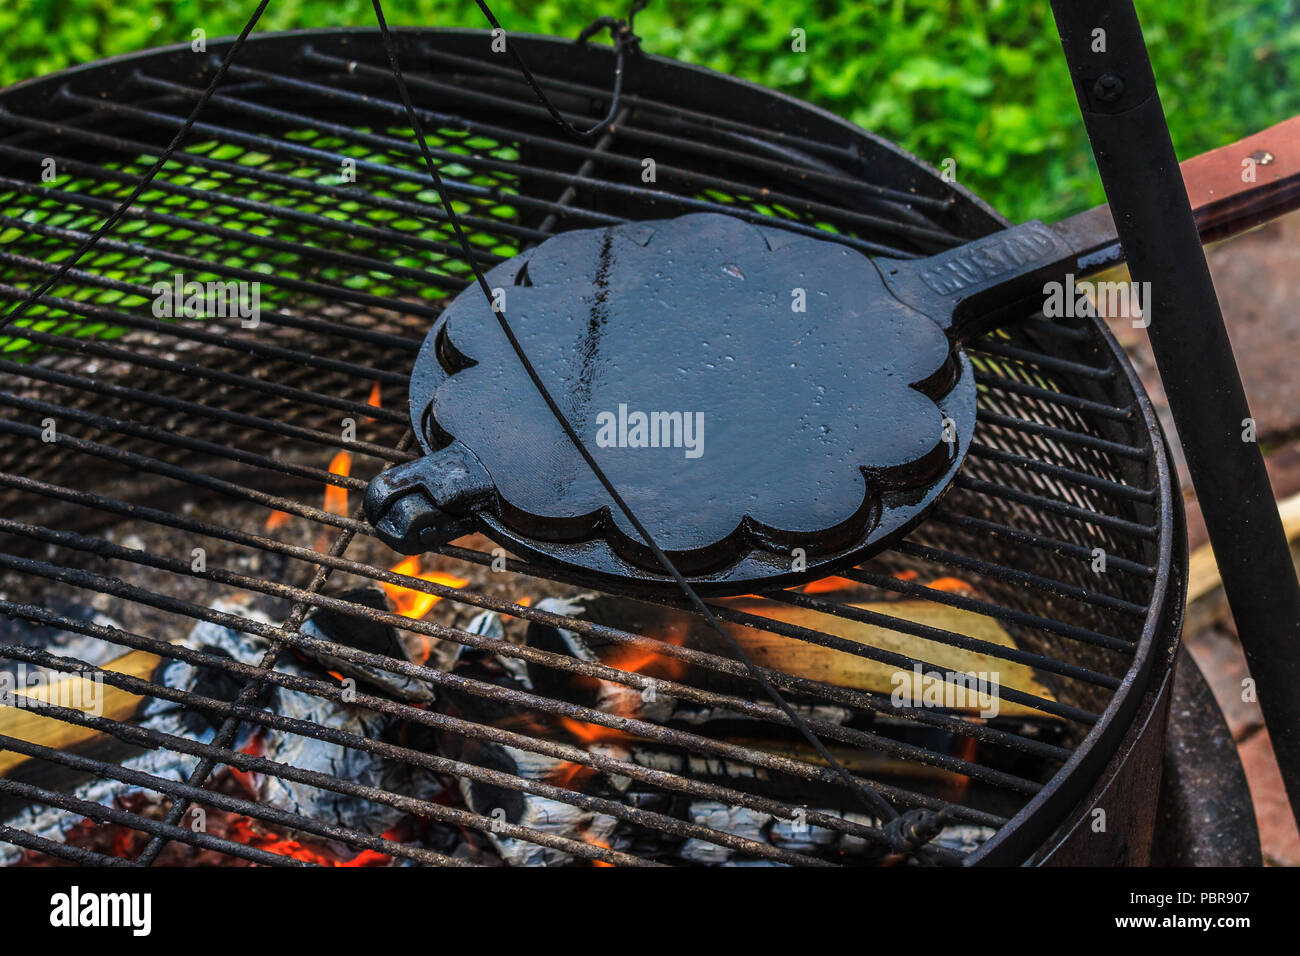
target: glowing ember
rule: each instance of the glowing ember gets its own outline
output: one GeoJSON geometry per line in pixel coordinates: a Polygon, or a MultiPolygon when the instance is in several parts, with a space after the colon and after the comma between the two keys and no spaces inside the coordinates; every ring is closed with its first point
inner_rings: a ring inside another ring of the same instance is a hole
{"type": "MultiPolygon", "coordinates": [[[[260,783],[259,775],[252,771],[245,771],[229,766],[228,772],[231,779],[255,802],[258,798],[260,783]]],[[[260,757],[264,755],[265,750],[261,733],[257,732],[253,734],[250,740],[240,752],[252,756],[260,757]]]]}
{"type": "MultiPolygon", "coordinates": [[[[421,619],[440,600],[441,596],[393,584],[382,582],[383,587],[390,601],[398,613],[406,618],[421,619]]],[[[390,569],[393,573],[414,577],[421,580],[454,588],[460,588],[468,584],[468,580],[440,572],[420,572],[420,556],[416,555],[405,559],[390,569]]]]}
{"type": "MultiPolygon", "coordinates": [[[[230,821],[225,834],[228,839],[294,859],[331,867],[353,867],[386,866],[393,862],[391,856],[372,850],[363,850],[350,859],[344,859],[327,849],[313,847],[294,840],[263,832],[261,826],[246,816],[239,816],[230,821]]],[[[390,830],[382,836],[391,840],[396,839],[396,833],[390,830]]]]}
{"type": "MultiPolygon", "coordinates": [[[[330,484],[325,486],[324,510],[334,515],[345,516],[349,514],[347,489],[330,484]]],[[[348,451],[340,451],[334,456],[328,468],[331,474],[345,477],[349,475],[353,456],[348,451]]]]}

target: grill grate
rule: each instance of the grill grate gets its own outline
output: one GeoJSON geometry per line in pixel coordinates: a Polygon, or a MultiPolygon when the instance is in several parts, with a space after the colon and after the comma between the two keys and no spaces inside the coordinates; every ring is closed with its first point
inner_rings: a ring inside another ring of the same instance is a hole
{"type": "MultiPolygon", "coordinates": [[[[146,751],[188,755],[181,779],[5,734],[0,747],[31,759],[0,781],[9,804],[54,807],[128,840],[131,862],[148,865],[185,846],[263,865],[332,861],[332,856],[190,828],[191,803],[392,862],[480,863],[491,840],[547,849],[557,858],[625,865],[681,862],[682,843],[711,849],[690,859],[815,864],[854,862],[845,841],[884,846],[880,823],[857,815],[836,774],[793,746],[786,722],[733,659],[625,622],[690,616],[677,601],[606,598],[614,618],[582,621],[520,602],[583,594],[548,568],[511,558],[499,574],[487,539],[463,539],[432,562],[460,588],[399,571],[358,513],[369,477],[413,455],[401,396],[426,327],[467,279],[372,34],[315,34],[254,39],[180,151],[119,225],[0,342],[0,614],[125,650],[144,650],[225,678],[226,694],[122,674],[15,639],[0,617],[0,658],[101,676],[105,685],[207,716],[212,733],[168,734],[139,722],[50,706],[41,712],[146,751]],[[247,741],[268,733],[325,743],[439,780],[436,791],[405,792],[261,756],[247,741]],[[154,318],[152,285],[180,272],[188,279],[261,282],[261,325],[243,330],[234,319],[154,318]],[[296,812],[220,785],[234,774],[260,775],[423,821],[416,838],[296,812]],[[694,724],[611,711],[490,676],[513,660],[554,681],[661,693],[720,719],[694,724]],[[386,623],[434,654],[422,665],[326,640],[308,624],[330,610],[347,620],[386,623]],[[474,788],[536,797],[585,812],[586,828],[560,832],[487,813],[474,788]],[[119,782],[158,798],[165,815],[91,802],[29,774],[34,766],[119,782]],[[298,665],[320,655],[429,683],[440,704],[416,703],[298,665]],[[384,717],[394,738],[314,722],[262,703],[267,688],[384,717]],[[393,585],[440,599],[422,620],[372,608],[340,591],[363,584],[393,585]],[[523,641],[529,622],[628,650],[605,661],[523,641]],[[246,635],[262,656],[252,663],[179,642],[202,623],[246,635]],[[536,778],[498,763],[503,751],[588,770],[536,778]],[[482,610],[504,616],[501,637],[472,629],[482,610]],[[793,822],[832,842],[770,835],[793,822]],[[325,487],[349,493],[347,511],[322,499],[325,487]],[[672,677],[626,663],[649,655],[672,677]],[[739,811],[776,822],[760,835],[739,811]]],[[[831,648],[832,658],[902,671],[959,657],[1033,677],[996,689],[1013,720],[893,705],[887,692],[774,666],[767,673],[829,745],[896,806],[946,809],[960,837],[917,852],[922,863],[985,859],[1067,808],[1090,758],[1132,697],[1167,609],[1171,517],[1160,436],[1112,342],[1093,324],[1038,321],[987,336],[970,350],[980,385],[979,429],[963,472],[932,518],[892,550],[845,574],[839,591],[794,590],[711,604],[721,619],[787,648],[831,648]]],[[[491,59],[485,34],[401,31],[404,64],[432,149],[472,241],[489,265],[564,229],[712,209],[836,240],[867,252],[916,257],[995,228],[998,220],[891,148],[791,101],[663,61],[638,59],[617,122],[593,147],[564,140],[512,71],[491,59]],[[644,156],[656,158],[656,182],[641,181],[644,156]]],[[[215,63],[184,51],[146,55],[20,87],[0,100],[0,297],[9,305],[50,273],[135,185],[200,94],[215,63]],[[44,158],[55,159],[57,179],[40,180],[44,158]]],[[[537,40],[526,46],[559,107],[591,122],[603,115],[608,55],[537,40]]],[[[0,840],[72,862],[123,863],[103,841],[53,839],[9,821],[0,840]]]]}

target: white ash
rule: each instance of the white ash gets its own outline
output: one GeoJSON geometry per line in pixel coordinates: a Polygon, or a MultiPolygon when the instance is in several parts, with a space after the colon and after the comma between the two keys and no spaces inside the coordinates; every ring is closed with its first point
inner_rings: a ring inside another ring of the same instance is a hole
{"type": "MultiPolygon", "coordinates": [[[[588,843],[599,843],[619,850],[629,842],[620,831],[621,822],[612,817],[538,795],[520,792],[514,798],[521,808],[511,815],[504,807],[492,806],[492,793],[500,794],[495,788],[479,788],[463,776],[459,781],[462,796],[470,809],[481,815],[535,829],[548,834],[588,843]]],[[[575,857],[561,850],[536,844],[524,839],[506,836],[494,831],[488,834],[494,847],[505,862],[513,866],[552,866],[570,864],[575,857]]],[[[504,758],[514,774],[528,780],[552,782],[567,768],[572,769],[570,762],[500,744],[490,744],[504,758]]],[[[588,750],[618,759],[627,759],[627,749],[616,745],[594,744],[588,750]]],[[[611,782],[617,788],[626,788],[631,780],[616,776],[611,782]]]]}
{"type": "MultiPolygon", "coordinates": [[[[731,806],[720,802],[700,801],[690,805],[690,816],[691,822],[761,843],[766,843],[764,831],[773,818],[768,814],[741,807],[731,806]]],[[[687,840],[680,849],[681,858],[690,862],[713,865],[727,864],[736,860],[738,855],[732,849],[693,838],[687,840]]]]}
{"type": "MultiPolygon", "coordinates": [[[[258,753],[267,759],[421,799],[431,799],[442,788],[427,771],[333,743],[242,723],[233,749],[258,753]]],[[[270,776],[253,775],[260,802],[302,815],[377,835],[389,830],[404,814],[396,808],[270,776]]],[[[261,706],[279,714],[374,739],[384,733],[392,718],[285,688],[274,688],[261,706]]],[[[149,729],[211,744],[219,717],[210,720],[171,701],[149,697],[134,722],[149,729]]],[[[259,665],[267,646],[265,640],[209,622],[199,622],[181,643],[193,649],[223,653],[245,664],[259,665]]],[[[31,805],[7,822],[12,826],[60,843],[82,817],[59,809],[31,805]]],[[[170,781],[185,781],[198,761],[196,757],[159,748],[123,760],[122,766],[170,781]]],[[[113,779],[97,779],[78,786],[71,795],[109,807],[135,793],[155,794],[113,779]]],[[[193,690],[199,671],[184,661],[171,661],[156,678],[167,687],[193,690]]],[[[265,615],[232,601],[218,601],[212,608],[266,624],[274,624],[265,615]]],[[[276,666],[281,673],[316,676],[286,652],[276,666]]],[[[86,638],[86,648],[67,646],[63,653],[89,660],[98,639],[86,638]]],[[[21,849],[4,844],[0,849],[0,864],[11,865],[21,859],[21,849]]],[[[243,682],[240,677],[228,682],[225,700],[231,699],[243,682]]]]}
{"type": "MultiPolygon", "coordinates": [[[[0,617],[0,642],[48,652],[53,655],[75,659],[97,666],[101,666],[127,653],[129,649],[102,639],[49,626],[42,626],[17,617],[0,617]]],[[[107,628],[117,628],[119,623],[107,615],[92,608],[58,602],[48,608],[63,617],[107,628]]],[[[0,670],[17,676],[20,663],[29,677],[38,673],[47,679],[59,676],[52,669],[10,658],[0,659],[0,670]]]]}
{"type": "MultiPolygon", "coordinates": [[[[690,818],[694,823],[794,852],[823,857],[841,854],[847,857],[875,855],[875,845],[860,837],[810,823],[802,817],[792,820],[776,818],[765,813],[712,801],[701,801],[690,804],[690,818]]],[[[748,865],[780,865],[750,858],[732,849],[691,838],[683,844],[679,852],[682,859],[696,864],[729,866],[748,865]]],[[[995,829],[965,823],[946,826],[928,845],[964,853],[972,852],[994,835],[995,829]]],[[[879,819],[862,814],[848,813],[842,816],[847,821],[879,829],[883,824],[879,819]]],[[[823,815],[836,816],[832,810],[820,810],[823,815]]]]}

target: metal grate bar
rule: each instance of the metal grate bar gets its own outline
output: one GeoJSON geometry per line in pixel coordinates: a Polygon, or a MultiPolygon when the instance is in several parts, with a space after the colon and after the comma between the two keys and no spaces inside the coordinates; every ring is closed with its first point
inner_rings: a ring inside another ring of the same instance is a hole
{"type": "MultiPolygon", "coordinates": [[[[894,235],[936,244],[940,249],[952,246],[952,236],[945,231],[863,213],[842,206],[832,206],[776,190],[763,189],[763,199],[810,216],[831,217],[894,235]]],[[[416,74],[405,76],[408,86],[516,113],[542,118],[546,111],[525,101],[469,91],[416,74]]],[[[656,169],[693,190],[714,190],[742,194],[754,190],[753,186],[663,163],[656,169]]],[[[577,155],[601,165],[619,167],[640,176],[641,167],[639,159],[567,142],[551,142],[549,148],[577,155]]],[[[529,174],[545,178],[568,179],[574,185],[586,186],[597,192],[619,192],[621,184],[605,179],[590,179],[579,174],[572,177],[543,168],[529,168],[529,174]]],[[[303,58],[327,65],[342,66],[381,80],[391,79],[391,72],[385,68],[359,62],[350,62],[314,52],[307,52],[303,58]]],[[[632,132],[637,138],[647,139],[680,150],[684,143],[675,138],[628,130],[616,124],[609,129],[619,137],[632,132]]],[[[374,108],[377,98],[371,95],[343,94],[344,99],[374,108]]],[[[401,105],[388,101],[382,107],[396,114],[401,105]]],[[[261,74],[270,83],[283,82],[283,78],[261,74]]],[[[722,156],[732,160],[732,150],[714,150],[722,156]]],[[[686,147],[695,153],[706,152],[697,144],[686,147]]]]}
{"type": "MultiPolygon", "coordinates": [[[[684,211],[717,212],[768,225],[779,225],[789,230],[849,245],[866,252],[905,258],[916,256],[908,250],[843,234],[832,234],[794,220],[776,219],[740,207],[643,187],[593,179],[580,182],[582,186],[631,199],[667,203],[684,211]]],[[[304,125],[329,130],[351,141],[412,155],[419,149],[407,140],[364,132],[291,111],[246,103],[217,94],[212,97],[213,103],[292,126],[304,125]]],[[[282,77],[242,67],[232,67],[232,72],[240,71],[291,89],[352,101],[358,106],[376,109],[395,117],[405,118],[402,105],[326,87],[309,81],[282,77]]],[[[492,198],[545,212],[557,212],[566,218],[576,216],[598,224],[612,224],[619,220],[576,206],[560,206],[549,201],[533,198],[523,200],[513,195],[492,198]]],[[[464,124],[470,132],[491,136],[510,136],[522,145],[534,141],[527,134],[474,123],[464,124]]],[[[139,74],[140,83],[195,98],[201,94],[201,90],[139,74]]],[[[562,152],[598,155],[589,148],[547,138],[545,147],[562,152]]],[[[418,110],[421,119],[436,123],[449,122],[447,116],[423,108],[418,110]]],[[[540,169],[528,169],[529,174],[564,181],[566,174],[540,169]]],[[[402,177],[414,182],[426,182],[423,174],[409,173],[402,177]]],[[[458,183],[447,179],[448,192],[454,194],[458,183]]],[[[335,165],[345,157],[325,152],[335,165]]],[[[218,128],[222,137],[234,139],[232,131],[218,128]]],[[[390,167],[380,167],[385,173],[406,172],[390,167]]],[[[844,217],[844,210],[832,210],[828,213],[844,217]]],[[[451,154],[456,162],[465,160],[458,154],[451,154]]],[[[879,220],[897,230],[897,224],[879,220]]],[[[275,141],[277,148],[284,148],[283,141],[275,141]]],[[[358,169],[366,165],[357,160],[358,169]]]]}
{"type": "MultiPolygon", "coordinates": [[[[1,735],[3,749],[124,783],[170,797],[178,797],[294,830],[299,830],[391,856],[439,866],[464,866],[471,865],[436,852],[397,842],[212,790],[205,790],[103,761],[1,735]]],[[[129,739],[147,740],[151,746],[176,748],[176,741],[192,743],[174,735],[153,734],[128,723],[102,718],[94,718],[74,709],[49,706],[49,717],[129,739]]],[[[51,655],[24,655],[7,653],[26,649],[4,646],[5,655],[67,670],[78,669],[87,674],[96,674],[106,683],[144,696],[155,685],[134,679],[87,665],[77,668],[83,662],[51,655]]],[[[197,846],[206,845],[185,837],[178,837],[185,843],[197,846]]],[[[140,815],[128,812],[127,818],[141,819],[140,815]]],[[[238,768],[262,772],[257,766],[238,768]]],[[[205,848],[221,850],[219,846],[209,845],[205,848]]]]}
{"type": "Polygon", "coordinates": [[[976,457],[1009,464],[1050,477],[1065,480],[1112,496],[1149,504],[1156,498],[1156,490],[1151,488],[1137,488],[1123,483],[1058,465],[1053,463],[997,449],[978,442],[972,442],[969,454],[976,457]]]}
{"type": "MultiPolygon", "coordinates": [[[[941,215],[952,209],[952,201],[894,189],[841,173],[832,173],[816,166],[772,161],[742,150],[717,150],[693,135],[668,136],[622,124],[624,135],[650,142],[666,140],[672,146],[756,170],[784,180],[795,178],[833,190],[890,201],[887,206],[895,213],[914,207],[928,209],[941,215]]],[[[657,121],[696,131],[740,133],[745,138],[744,145],[752,149],[757,139],[774,143],[789,143],[800,151],[817,154],[842,163],[856,163],[862,158],[849,150],[775,130],[727,120],[674,105],[671,109],[625,90],[621,101],[639,114],[653,114],[657,121]]],[[[519,80],[518,73],[511,67],[450,53],[422,45],[423,55],[429,60],[463,66],[479,74],[490,74],[507,80],[510,87],[526,95],[532,94],[519,80]]],[[[548,91],[571,91],[585,97],[606,97],[609,91],[591,86],[539,75],[548,91]]],[[[569,116],[579,122],[592,120],[590,115],[576,116],[570,111],[569,116]]]]}
{"type": "MultiPolygon", "coordinates": [[[[101,680],[134,694],[172,700],[209,713],[235,716],[250,723],[384,755],[441,772],[471,778],[572,803],[649,828],[734,849],[747,854],[792,865],[828,865],[826,861],[757,842],[729,833],[548,784],[436,756],[265,711],[232,705],[65,658],[19,648],[15,656],[48,666],[100,675],[101,680]]],[[[394,806],[411,814],[488,832],[496,828],[517,838],[571,852],[588,844],[554,838],[535,840],[536,831],[525,827],[501,828],[497,822],[480,814],[471,814],[249,754],[206,745],[180,737],[63,708],[51,708],[62,719],[149,745],[212,758],[241,770],[304,783],[394,806]]],[[[18,740],[12,750],[106,775],[159,792],[209,804],[293,829],[301,829],[368,849],[429,863],[467,865],[438,854],[208,790],[202,790],[87,758],[74,756],[18,740]]],[[[258,668],[188,651],[183,658],[200,665],[261,680],[258,668]]],[[[278,674],[289,685],[338,692],[322,683],[278,674]]],[[[629,858],[579,851],[585,857],[623,863],[629,858]]],[[[168,644],[139,639],[165,653],[172,653],[168,644]]],[[[879,830],[868,830],[873,842],[886,839],[879,830]]]]}
{"type": "MultiPolygon", "coordinates": [[[[190,562],[134,551],[97,538],[45,529],[0,517],[0,528],[32,539],[60,545],[104,557],[124,559],[179,574],[200,577],[246,590],[272,594],[311,605],[354,614],[357,608],[347,602],[209,566],[203,571],[195,571],[190,562]]],[[[813,718],[806,718],[809,725],[822,734],[836,740],[958,773],[996,785],[1032,793],[1038,789],[1037,784],[933,751],[813,718]]],[[[483,638],[472,644],[577,675],[643,689],[645,678],[639,674],[531,648],[483,638]]],[[[655,679],[656,688],[669,696],[787,725],[789,719],[769,705],[750,702],[736,697],[702,690],[679,682],[655,679]]],[[[396,674],[405,662],[377,654],[374,665],[396,674]]],[[[374,611],[372,618],[400,628],[409,625],[409,619],[374,611]]],[[[468,633],[443,628],[437,637],[471,645],[468,633]]],[[[588,716],[598,714],[602,718],[593,722],[622,730],[613,715],[584,708],[588,716]]],[[[698,745],[697,738],[677,735],[663,742],[698,745]]],[[[460,688],[474,692],[470,684],[460,688]]]]}
{"type": "MultiPolygon", "coordinates": [[[[222,456],[231,460],[283,475],[315,479],[327,484],[364,492],[367,483],[361,479],[336,474],[320,469],[294,465],[267,456],[182,435],[161,428],[110,418],[52,403],[18,397],[6,392],[0,392],[0,405],[58,416],[56,420],[80,422],[101,430],[139,437],[170,447],[222,456]]],[[[400,456],[386,451],[382,456],[387,460],[400,456]]],[[[341,439],[336,442],[341,447],[347,446],[341,439]]]]}
{"type": "MultiPolygon", "coordinates": [[[[611,714],[559,700],[550,699],[340,645],[219,612],[86,571],[59,567],[50,563],[0,554],[0,565],[74,586],[88,588],[200,620],[211,620],[240,631],[258,634],[277,644],[327,652],[333,656],[427,682],[435,687],[452,688],[486,699],[525,706],[534,710],[601,726],[657,742],[744,763],[805,780],[840,786],[840,777],[830,769],[728,742],[711,740],[695,734],[611,714]]],[[[373,610],[368,616],[383,623],[469,644],[479,636],[466,634],[425,621],[416,621],[373,610]]],[[[943,807],[959,817],[975,811],[877,782],[876,787],[887,796],[908,805],[943,807]]],[[[358,616],[363,608],[307,590],[304,602],[358,616]]],[[[528,744],[521,747],[538,753],[544,741],[521,734],[518,739],[528,744]]],[[[577,666],[564,668],[578,671],[585,663],[563,658],[577,666]]],[[[613,669],[592,668],[597,675],[613,669]]],[[[411,707],[418,715],[431,713],[411,707]]],[[[499,734],[500,729],[479,727],[499,734]]]]}
{"type": "Polygon", "coordinates": [[[1124,535],[1151,540],[1155,539],[1159,531],[1159,526],[1141,524],[1061,502],[1055,499],[1028,493],[979,479],[959,474],[954,483],[956,487],[993,497],[1030,505],[1043,511],[1055,513],[1114,531],[1124,535]]]}
{"type": "MultiPolygon", "coordinates": [[[[46,305],[65,310],[71,314],[95,318],[109,323],[153,332],[163,336],[208,344],[232,351],[243,351],[286,362],[301,363],[324,370],[341,371],[368,381],[378,380],[392,384],[406,385],[407,377],[401,373],[308,354],[269,344],[252,337],[238,337],[179,323],[171,324],[102,306],[79,302],[48,294],[41,299],[46,305]]],[[[11,299],[20,299],[27,291],[0,282],[0,294],[11,299]]],[[[53,271],[54,267],[43,263],[46,271],[53,271]]]]}
{"type": "MultiPolygon", "coordinates": [[[[343,448],[351,448],[354,444],[344,441],[337,435],[262,417],[244,414],[219,407],[101,381],[28,364],[23,365],[0,358],[0,369],[12,375],[55,384],[84,393],[105,395],[121,400],[214,420],[223,424],[301,440],[309,444],[343,448]]],[[[310,466],[292,464],[262,456],[252,456],[271,462],[271,467],[284,473],[321,481],[356,490],[364,490],[367,482],[310,466]]],[[[381,450],[383,460],[395,460],[402,457],[396,450],[370,444],[373,449],[381,450]]],[[[223,455],[230,457],[251,454],[221,445],[223,455]]]]}
{"type": "MultiPolygon", "coordinates": [[[[727,676],[744,678],[749,675],[737,662],[712,654],[582,620],[574,619],[383,569],[244,532],[240,532],[83,492],[77,492],[29,479],[0,474],[0,484],[32,491],[55,499],[83,504],[96,510],[131,516],[221,540],[226,540],[362,576],[373,580],[434,594],[454,602],[490,610],[552,626],[563,627],[591,637],[640,648],[727,676]]],[[[853,689],[842,688],[764,668],[767,677],[786,689],[866,710],[883,712],[1008,747],[1057,759],[1067,758],[1070,751],[1000,729],[927,710],[894,706],[886,699],[853,689]]],[[[488,562],[492,556],[475,553],[476,557],[488,562]]]]}
{"type": "MultiPolygon", "coordinates": [[[[366,525],[353,519],[337,515],[279,496],[252,489],[141,455],[57,432],[54,443],[151,473],[157,474],[199,487],[249,501],[335,527],[353,530],[364,530],[366,525]]],[[[21,435],[42,442],[41,428],[0,418],[0,432],[21,435]]]]}
{"type": "Polygon", "coordinates": [[[904,541],[896,547],[900,553],[915,556],[969,570],[976,570],[993,578],[1044,591],[1055,595],[1114,610],[1140,619],[1145,617],[1146,608],[1140,605],[1083,588],[1079,588],[1041,575],[1015,569],[1004,568],[945,549],[938,549],[904,541]]]}
{"type": "MultiPolygon", "coordinates": [[[[497,771],[250,707],[211,700],[189,692],[160,687],[159,693],[215,714],[230,715],[264,727],[328,741],[442,772],[550,797],[646,826],[703,838],[720,845],[750,848],[749,842],[731,834],[575,791],[497,771]]],[[[117,644],[139,648],[195,664],[334,700],[342,699],[339,686],[276,671],[264,672],[257,667],[93,623],[61,617],[43,609],[0,601],[0,608],[88,634],[94,634],[117,644]]],[[[624,769],[637,779],[696,796],[726,801],[793,821],[804,808],[749,793],[631,764],[588,759],[597,756],[567,745],[539,739],[533,743],[551,745],[540,751],[555,756],[567,755],[595,768],[625,776],[624,769]]],[[[407,717],[460,734],[486,740],[527,741],[524,737],[358,692],[355,703],[385,713],[407,717]]],[[[251,755],[187,741],[182,746],[195,755],[211,756],[240,769],[267,773],[267,768],[283,768],[283,776],[307,781],[306,771],[251,755]]],[[[808,822],[883,845],[888,841],[881,829],[809,809],[808,822]]],[[[145,682],[111,671],[103,671],[103,680],[125,688],[138,688],[145,682]]],[[[349,782],[328,778],[324,789],[337,789],[349,782]]],[[[985,814],[976,818],[996,822],[999,818],[985,814]]],[[[770,852],[773,848],[763,845],[756,853],[770,852]]],[[[931,852],[942,855],[948,852],[935,847],[931,852]]]]}
{"type": "MultiPolygon", "coordinates": [[[[243,844],[147,818],[143,816],[7,778],[0,778],[0,793],[6,794],[74,812],[91,819],[112,823],[161,836],[181,839],[185,842],[268,866],[305,866],[310,864],[243,844]]],[[[11,739],[0,734],[0,742],[11,739]]],[[[78,710],[70,713],[79,715],[78,710]]]]}
{"type": "Polygon", "coordinates": [[[24,326],[19,334],[14,336],[72,351],[116,361],[225,386],[231,386],[251,393],[269,395],[289,400],[299,405],[310,404],[352,413],[365,417],[385,418],[391,421],[404,421],[406,417],[397,412],[318,392],[184,362],[179,359],[159,357],[65,334],[43,332],[24,326]]]}
{"type": "MultiPolygon", "coordinates": [[[[938,520],[994,537],[1002,537],[1037,548],[1062,554],[1075,559],[1090,560],[1093,556],[1090,548],[1036,534],[985,519],[957,513],[944,508],[937,508],[931,515],[932,520],[938,520]]],[[[1156,568],[1120,556],[1108,555],[1107,568],[1139,576],[1149,581],[1156,577],[1156,568]]]]}

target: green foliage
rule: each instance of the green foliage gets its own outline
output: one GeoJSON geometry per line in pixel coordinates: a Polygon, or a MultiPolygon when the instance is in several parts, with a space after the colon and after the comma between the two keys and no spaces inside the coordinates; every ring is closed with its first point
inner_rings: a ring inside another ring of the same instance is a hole
{"type": "MultiPolygon", "coordinates": [[[[722,70],[809,100],[902,145],[935,166],[948,156],[956,160],[958,179],[1014,219],[1058,217],[1102,200],[1046,0],[654,0],[637,19],[646,50],[722,70]],[[793,28],[806,30],[807,53],[791,51],[793,28]]],[[[1179,156],[1203,151],[1300,112],[1300,0],[1138,0],[1179,156]]],[[[196,26],[212,37],[238,32],[255,0],[8,0],[0,9],[0,85],[107,55],[187,40],[196,26]]],[[[508,30],[571,35],[599,14],[622,14],[626,0],[496,1],[494,11],[508,30]]],[[[370,0],[272,0],[260,29],[372,25],[370,0]]],[[[386,13],[393,25],[478,26],[484,21],[472,0],[389,0],[386,13]]]]}

